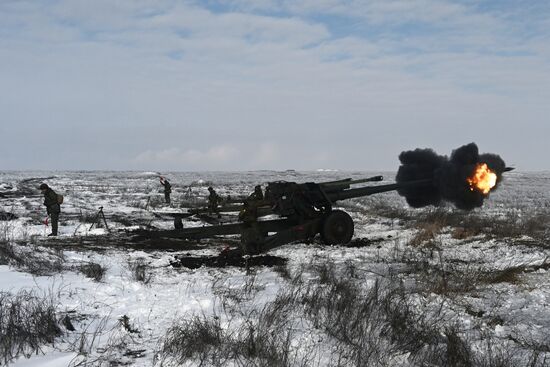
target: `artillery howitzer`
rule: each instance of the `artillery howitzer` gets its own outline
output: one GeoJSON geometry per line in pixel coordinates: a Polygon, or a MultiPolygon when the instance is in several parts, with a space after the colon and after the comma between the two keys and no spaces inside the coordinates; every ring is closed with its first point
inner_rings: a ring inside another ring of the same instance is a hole
{"type": "Polygon", "coordinates": [[[368,178],[356,180],[348,179],[318,183],[300,183],[280,181],[267,183],[264,199],[246,198],[239,206],[231,205],[231,210],[240,209],[239,222],[229,224],[184,228],[176,223],[177,230],[167,231],[157,231],[159,236],[198,240],[222,235],[240,235],[244,251],[251,254],[269,250],[294,241],[311,239],[319,234],[325,244],[346,244],[351,241],[354,231],[354,224],[350,215],[343,210],[334,210],[333,206],[337,201],[367,196],[374,194],[412,187],[432,186],[432,179],[365,187],[352,188],[352,185],[383,180],[382,175],[368,178]],[[261,220],[268,215],[277,215],[277,219],[261,220]]]}
{"type": "MultiPolygon", "coordinates": [[[[272,214],[276,214],[286,216],[281,211],[273,212],[273,198],[270,199],[270,192],[277,196],[284,196],[284,186],[295,184],[294,182],[278,181],[267,184],[265,199],[258,200],[254,198],[254,194],[247,196],[229,196],[226,198],[221,198],[220,204],[216,211],[220,213],[238,213],[243,209],[243,205],[253,204],[258,211],[256,215],[260,217],[272,214]]],[[[330,193],[343,190],[348,189],[353,185],[382,180],[383,176],[372,177],[354,180],[350,178],[332,181],[323,182],[318,184],[308,183],[297,184],[306,192],[310,192],[311,185],[319,185],[323,192],[330,193]]],[[[213,210],[207,206],[197,207],[189,208],[184,212],[169,212],[157,213],[158,216],[165,215],[174,217],[174,223],[175,229],[184,229],[182,219],[195,216],[209,223],[216,223],[221,221],[211,216],[213,210]]],[[[321,197],[311,198],[316,202],[323,199],[321,197]]]]}

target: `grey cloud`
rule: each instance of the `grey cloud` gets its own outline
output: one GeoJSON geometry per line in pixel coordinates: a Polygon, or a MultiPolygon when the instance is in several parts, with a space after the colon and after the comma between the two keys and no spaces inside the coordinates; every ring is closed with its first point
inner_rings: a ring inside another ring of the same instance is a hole
{"type": "MultiPolygon", "coordinates": [[[[26,7],[0,16],[25,21],[25,32],[0,39],[0,119],[3,131],[0,140],[0,168],[81,168],[193,170],[202,169],[314,169],[319,168],[394,169],[399,151],[421,146],[443,151],[475,140],[482,150],[499,152],[507,160],[529,169],[549,167],[546,161],[529,160],[529,155],[544,156],[545,144],[542,140],[550,131],[542,116],[549,116],[548,58],[543,41],[524,44],[529,53],[507,56],[476,52],[482,45],[502,39],[490,30],[500,28],[482,18],[462,21],[466,24],[484,24],[489,38],[479,40],[469,30],[467,43],[476,46],[465,52],[452,52],[441,46],[445,38],[434,35],[406,40],[406,46],[419,49],[414,54],[400,51],[405,44],[400,39],[370,38],[357,34],[335,39],[326,25],[303,18],[297,13],[285,18],[239,12],[216,14],[195,4],[143,2],[126,2],[104,19],[102,6],[87,2],[72,3],[58,2],[56,8],[43,13],[26,7]],[[174,51],[180,52],[178,59],[168,57],[174,51]],[[93,32],[86,38],[82,32],[93,32]]],[[[463,9],[435,9],[437,19],[458,15],[463,9]]],[[[499,47],[503,50],[516,50],[517,40],[509,40],[499,47]]],[[[325,2],[327,12],[337,3],[325,2]]]]}

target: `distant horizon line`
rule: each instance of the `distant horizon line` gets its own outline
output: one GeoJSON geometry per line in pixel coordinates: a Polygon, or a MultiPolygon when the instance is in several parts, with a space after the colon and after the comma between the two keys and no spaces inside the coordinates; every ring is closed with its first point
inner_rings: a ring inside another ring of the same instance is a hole
{"type": "MultiPolygon", "coordinates": [[[[0,169],[0,172],[121,172],[146,173],[160,175],[167,173],[223,173],[256,172],[317,172],[321,173],[342,172],[349,172],[353,171],[362,172],[397,172],[397,170],[381,169],[350,169],[346,168],[344,169],[261,169],[239,170],[176,170],[156,171],[158,170],[136,170],[106,169],[57,169],[53,170],[43,169],[0,169]]],[[[522,170],[515,168],[513,172],[524,173],[535,173],[550,172],[550,169],[530,170],[522,170]]]]}
{"type": "Polygon", "coordinates": [[[373,170],[359,169],[261,169],[239,170],[168,170],[164,171],[152,170],[136,170],[132,169],[128,170],[116,169],[57,169],[53,170],[43,169],[0,169],[0,172],[126,172],[149,173],[155,173],[159,174],[164,172],[177,173],[211,172],[224,172],[228,173],[243,172],[328,172],[326,173],[333,172],[351,171],[368,172],[392,172],[392,170],[372,169],[373,170]]]}

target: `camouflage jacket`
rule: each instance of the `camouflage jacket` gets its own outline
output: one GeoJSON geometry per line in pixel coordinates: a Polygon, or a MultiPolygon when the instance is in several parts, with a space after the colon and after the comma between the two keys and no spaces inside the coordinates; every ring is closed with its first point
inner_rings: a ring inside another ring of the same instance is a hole
{"type": "Polygon", "coordinates": [[[209,193],[208,200],[209,206],[218,206],[221,199],[219,195],[214,191],[213,191],[209,193]]]}
{"type": "Polygon", "coordinates": [[[161,185],[165,186],[164,187],[164,192],[167,193],[171,193],[171,184],[166,180],[162,181],[161,180],[161,185]]]}
{"type": "Polygon", "coordinates": [[[49,214],[55,213],[59,213],[60,211],[60,206],[58,203],[58,197],[54,190],[53,191],[50,187],[45,191],[44,196],[44,204],[46,207],[48,215],[49,214]]]}

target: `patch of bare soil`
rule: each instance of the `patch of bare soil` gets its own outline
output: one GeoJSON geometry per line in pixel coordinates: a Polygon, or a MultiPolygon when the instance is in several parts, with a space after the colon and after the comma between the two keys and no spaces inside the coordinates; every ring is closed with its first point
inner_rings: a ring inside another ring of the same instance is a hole
{"type": "Polygon", "coordinates": [[[174,260],[170,262],[173,267],[183,267],[191,269],[196,269],[204,266],[209,267],[219,268],[231,266],[245,268],[257,266],[270,266],[268,267],[286,265],[287,259],[281,257],[269,255],[243,256],[242,251],[238,249],[222,251],[218,256],[193,256],[189,254],[181,255],[176,256],[174,260]]]}
{"type": "Polygon", "coordinates": [[[346,246],[347,247],[357,248],[370,246],[375,245],[385,240],[383,239],[385,238],[377,238],[373,239],[365,238],[355,238],[350,241],[346,246]]]}
{"type": "Polygon", "coordinates": [[[238,240],[230,239],[207,239],[199,241],[159,236],[151,236],[146,233],[149,231],[137,232],[118,232],[106,235],[65,237],[45,238],[39,240],[41,245],[49,247],[61,247],[66,249],[102,251],[116,249],[134,249],[146,251],[155,251],[159,250],[172,251],[183,251],[196,250],[210,248],[223,248],[238,243],[238,240]]]}
{"type": "Polygon", "coordinates": [[[18,218],[15,214],[7,212],[1,211],[0,212],[0,221],[7,221],[14,220],[18,218]]]}

